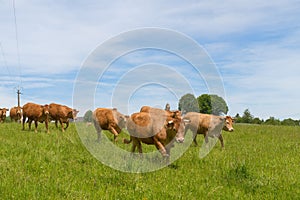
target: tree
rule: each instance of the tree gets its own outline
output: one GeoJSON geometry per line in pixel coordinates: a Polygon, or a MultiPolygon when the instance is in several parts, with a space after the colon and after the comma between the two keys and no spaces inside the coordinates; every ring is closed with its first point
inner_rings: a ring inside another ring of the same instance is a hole
{"type": "Polygon", "coordinates": [[[241,123],[242,121],[242,117],[238,114],[240,113],[237,113],[234,118],[235,118],[235,123],[241,123]]]}
{"type": "Polygon", "coordinates": [[[183,95],[180,99],[179,101],[178,108],[178,109],[184,113],[189,112],[199,112],[199,109],[197,100],[193,94],[188,93],[188,94],[183,95]]]}
{"type": "Polygon", "coordinates": [[[280,123],[283,125],[289,126],[293,126],[298,125],[297,121],[290,118],[286,119],[285,119],[280,123]]]}
{"type": "Polygon", "coordinates": [[[253,119],[253,114],[252,116],[249,110],[250,109],[246,109],[243,114],[242,119],[242,123],[252,123],[253,119]]]}
{"type": "Polygon", "coordinates": [[[275,119],[274,117],[271,117],[265,121],[264,124],[271,125],[280,125],[281,123],[279,119],[275,119]]]}
{"type": "Polygon", "coordinates": [[[227,114],[228,110],[228,107],[224,99],[223,98],[216,95],[210,94],[203,94],[197,98],[199,106],[200,113],[202,113],[218,115],[223,114],[221,113],[227,114]]]}
{"type": "Polygon", "coordinates": [[[89,110],[85,113],[84,118],[84,122],[92,122],[92,118],[93,112],[90,110],[89,110]]]}

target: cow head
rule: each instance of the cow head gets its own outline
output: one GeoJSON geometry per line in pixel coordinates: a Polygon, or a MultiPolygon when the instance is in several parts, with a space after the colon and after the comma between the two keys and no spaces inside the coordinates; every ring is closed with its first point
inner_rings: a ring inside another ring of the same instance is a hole
{"type": "Polygon", "coordinates": [[[6,112],[10,110],[7,108],[3,108],[1,109],[2,111],[2,116],[4,117],[5,116],[6,118],[6,112]]]}
{"type": "Polygon", "coordinates": [[[124,115],[115,110],[113,111],[115,111],[114,116],[115,120],[116,120],[118,125],[120,129],[126,128],[127,123],[127,119],[130,117],[126,115],[124,115]]]}
{"type": "Polygon", "coordinates": [[[226,116],[225,118],[224,116],[225,122],[224,123],[223,130],[231,132],[234,131],[233,125],[234,119],[232,117],[228,116],[226,116]]]}
{"type": "Polygon", "coordinates": [[[43,114],[47,115],[48,117],[49,113],[49,106],[50,105],[46,104],[42,106],[43,112],[43,114]]]}
{"type": "Polygon", "coordinates": [[[76,119],[77,118],[77,114],[80,112],[75,109],[71,109],[68,113],[67,117],[72,119],[76,119]]]}
{"type": "Polygon", "coordinates": [[[181,143],[185,142],[184,141],[185,133],[185,127],[186,123],[188,123],[187,121],[180,119],[172,118],[174,119],[169,120],[167,124],[166,129],[175,133],[175,138],[176,142],[181,143]]]}

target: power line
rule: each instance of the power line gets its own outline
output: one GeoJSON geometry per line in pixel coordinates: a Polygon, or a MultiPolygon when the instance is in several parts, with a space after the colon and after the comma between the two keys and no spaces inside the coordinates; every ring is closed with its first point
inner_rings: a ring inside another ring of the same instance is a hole
{"type": "Polygon", "coordinates": [[[12,78],[12,76],[8,66],[7,63],[3,48],[1,41],[0,44],[1,53],[4,65],[6,68],[8,72],[9,77],[11,82],[14,82],[12,78]]]}
{"type": "Polygon", "coordinates": [[[17,49],[17,54],[18,62],[19,72],[20,84],[22,84],[21,73],[22,75],[21,70],[20,54],[19,46],[18,33],[17,24],[16,11],[15,4],[15,0],[11,0],[13,1],[13,8],[14,18],[15,30],[15,34],[17,49]]]}

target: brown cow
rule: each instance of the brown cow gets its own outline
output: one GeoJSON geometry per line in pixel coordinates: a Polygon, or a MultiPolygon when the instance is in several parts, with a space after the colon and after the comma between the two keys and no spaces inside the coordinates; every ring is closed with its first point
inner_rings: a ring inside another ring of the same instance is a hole
{"type": "Polygon", "coordinates": [[[104,108],[97,108],[93,113],[93,120],[94,126],[97,132],[98,137],[97,141],[100,142],[101,136],[101,131],[104,130],[109,130],[113,135],[114,133],[114,140],[116,143],[118,134],[122,131],[122,128],[126,128],[126,121],[128,117],[118,112],[116,108],[112,109],[104,108]]]}
{"type": "Polygon", "coordinates": [[[23,130],[25,129],[24,126],[27,117],[28,119],[29,131],[31,128],[31,124],[33,120],[35,123],[35,132],[37,132],[38,121],[39,122],[45,122],[47,133],[49,133],[48,125],[49,119],[49,107],[46,103],[46,105],[41,105],[33,103],[26,103],[23,107],[23,130]]]}
{"type": "Polygon", "coordinates": [[[222,129],[226,131],[232,132],[235,129],[232,127],[234,119],[229,116],[217,116],[208,114],[204,114],[195,112],[189,112],[184,116],[184,120],[185,119],[191,120],[191,123],[187,126],[186,127],[186,133],[189,128],[193,133],[193,136],[195,145],[197,145],[197,141],[196,140],[197,134],[203,134],[205,139],[205,142],[208,143],[208,137],[218,137],[221,143],[222,148],[224,148],[223,138],[221,133],[222,129]]]}
{"type": "Polygon", "coordinates": [[[21,109],[23,108],[19,107],[14,107],[10,109],[10,117],[11,121],[20,122],[21,118],[21,109]]]}
{"type": "Polygon", "coordinates": [[[63,132],[68,128],[69,124],[69,119],[75,119],[77,114],[78,112],[80,112],[75,109],[70,108],[67,106],[54,103],[50,103],[52,104],[49,104],[49,108],[50,118],[55,121],[56,128],[57,126],[58,128],[57,123],[59,121],[63,132]],[[63,124],[64,122],[66,125],[65,130],[63,124]]]}
{"type": "Polygon", "coordinates": [[[158,150],[159,150],[163,157],[167,157],[167,161],[168,163],[171,148],[175,140],[181,143],[184,141],[184,128],[185,124],[184,124],[182,119],[167,117],[161,114],[156,114],[144,112],[138,113],[133,113],[127,123],[127,129],[130,134],[130,140],[124,139],[124,143],[128,144],[133,142],[131,151],[134,152],[137,146],[140,154],[142,154],[142,150],[141,143],[144,143],[150,145],[155,145],[158,150]]]}
{"type": "Polygon", "coordinates": [[[6,112],[10,110],[7,108],[3,108],[1,109],[0,110],[0,122],[3,122],[1,123],[5,122],[6,118],[6,112]]]}

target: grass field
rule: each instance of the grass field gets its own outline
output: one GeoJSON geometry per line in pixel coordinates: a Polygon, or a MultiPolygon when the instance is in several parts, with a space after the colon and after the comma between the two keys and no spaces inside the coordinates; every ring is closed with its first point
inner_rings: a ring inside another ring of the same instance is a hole
{"type": "MultiPolygon", "coordinates": [[[[7,199],[300,199],[300,127],[274,126],[243,125],[235,124],[235,133],[223,132],[226,150],[221,150],[219,141],[212,151],[203,159],[199,158],[199,147],[191,145],[185,153],[169,167],[147,173],[127,173],[115,170],[101,163],[90,154],[82,144],[76,131],[75,125],[73,123],[64,134],[51,123],[50,128],[51,134],[46,134],[44,124],[40,124],[38,134],[33,131],[21,131],[21,125],[13,123],[0,124],[0,199],[7,199]]],[[[120,138],[118,145],[129,151],[131,146],[122,144],[120,138]]],[[[203,141],[203,137],[199,135],[198,140],[200,145],[203,141]]],[[[152,147],[143,145],[146,150],[150,151],[152,147]]],[[[120,137],[129,137],[125,134],[121,133],[120,137]]],[[[96,139],[96,134],[91,137],[96,139]]],[[[112,135],[106,134],[112,139],[112,135]]]]}

